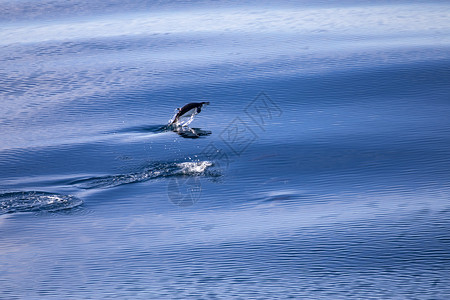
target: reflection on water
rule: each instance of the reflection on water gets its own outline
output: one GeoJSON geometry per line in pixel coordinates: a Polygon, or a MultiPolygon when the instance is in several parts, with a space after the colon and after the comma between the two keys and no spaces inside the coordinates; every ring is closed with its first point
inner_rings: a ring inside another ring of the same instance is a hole
{"type": "Polygon", "coordinates": [[[211,135],[212,132],[211,131],[203,130],[199,128],[181,127],[174,127],[172,131],[177,133],[179,135],[184,138],[190,138],[192,139],[199,138],[199,137],[211,135]]]}

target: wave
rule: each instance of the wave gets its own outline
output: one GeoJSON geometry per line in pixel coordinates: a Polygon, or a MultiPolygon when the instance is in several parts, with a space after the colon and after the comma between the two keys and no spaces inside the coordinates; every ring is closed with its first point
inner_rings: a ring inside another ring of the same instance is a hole
{"type": "Polygon", "coordinates": [[[106,188],[110,188],[122,185],[147,181],[152,179],[165,178],[176,176],[201,176],[216,177],[220,176],[220,172],[208,169],[213,166],[213,163],[209,161],[198,161],[196,162],[168,163],[153,163],[152,165],[145,168],[141,171],[132,173],[112,175],[94,177],[73,181],[71,184],[83,189],[106,188]]]}
{"type": "Polygon", "coordinates": [[[0,193],[0,214],[4,214],[22,212],[50,212],[72,208],[80,205],[84,202],[76,196],[51,193],[39,191],[23,191],[21,192],[12,192],[0,193]]]}

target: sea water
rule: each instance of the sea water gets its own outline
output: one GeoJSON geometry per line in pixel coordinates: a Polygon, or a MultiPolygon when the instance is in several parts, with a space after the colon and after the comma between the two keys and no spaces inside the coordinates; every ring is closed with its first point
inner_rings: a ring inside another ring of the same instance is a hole
{"type": "Polygon", "coordinates": [[[0,1],[0,299],[8,299],[352,299],[448,299],[450,295],[450,147],[450,5],[445,1],[296,1],[245,1],[241,2],[185,1],[20,1],[0,1]],[[189,127],[170,128],[165,125],[176,107],[209,100],[209,108],[197,115],[189,127]]]}

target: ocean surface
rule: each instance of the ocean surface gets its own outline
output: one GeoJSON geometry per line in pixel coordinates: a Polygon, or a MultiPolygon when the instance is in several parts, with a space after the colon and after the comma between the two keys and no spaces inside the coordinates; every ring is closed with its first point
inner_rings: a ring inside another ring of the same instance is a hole
{"type": "Polygon", "coordinates": [[[450,2],[444,1],[174,1],[0,0],[0,299],[450,299],[450,2]],[[178,108],[190,102],[210,102],[188,127],[175,128],[166,126],[178,108]]]}

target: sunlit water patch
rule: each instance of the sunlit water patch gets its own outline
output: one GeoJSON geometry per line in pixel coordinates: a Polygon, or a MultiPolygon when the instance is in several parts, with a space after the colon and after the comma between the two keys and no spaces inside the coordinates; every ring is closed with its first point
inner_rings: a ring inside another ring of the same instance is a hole
{"type": "Polygon", "coordinates": [[[8,26],[3,30],[1,44],[8,44],[20,42],[34,42],[118,36],[128,36],[148,34],[212,32],[288,33],[311,34],[322,32],[341,35],[370,34],[374,35],[385,34],[389,31],[401,31],[405,36],[410,33],[439,30],[447,27],[448,16],[445,12],[446,6],[434,4],[426,5],[384,5],[372,6],[369,10],[366,6],[298,8],[294,7],[286,8],[256,9],[201,9],[171,12],[123,14],[100,17],[95,19],[63,20],[52,22],[48,24],[28,24],[19,28],[8,26]],[[415,18],[415,22],[409,21],[415,18]]]}

